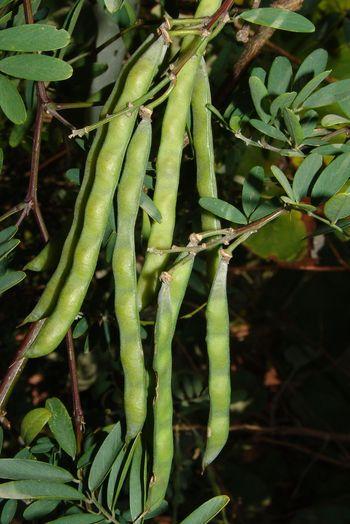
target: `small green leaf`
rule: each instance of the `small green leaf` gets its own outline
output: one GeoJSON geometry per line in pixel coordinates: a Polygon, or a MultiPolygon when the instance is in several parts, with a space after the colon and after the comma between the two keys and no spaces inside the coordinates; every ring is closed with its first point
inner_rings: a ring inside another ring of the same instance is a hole
{"type": "Polygon", "coordinates": [[[0,276],[0,295],[19,284],[20,282],[26,278],[26,274],[22,271],[7,270],[4,274],[0,276]]]}
{"type": "Polygon", "coordinates": [[[230,129],[235,133],[236,133],[240,130],[242,121],[242,116],[234,113],[230,116],[229,125],[230,129]]]}
{"type": "Polygon", "coordinates": [[[325,204],[324,208],[324,212],[326,216],[332,223],[336,223],[339,220],[349,216],[350,214],[350,194],[346,193],[338,193],[331,197],[325,204]]]}
{"type": "Polygon", "coordinates": [[[23,518],[28,521],[33,521],[39,519],[48,515],[54,511],[57,507],[61,501],[53,500],[38,500],[29,505],[23,512],[23,518]]]}
{"type": "Polygon", "coordinates": [[[300,66],[295,76],[294,82],[296,82],[304,77],[308,78],[310,75],[315,76],[319,75],[321,73],[326,70],[328,59],[328,54],[326,50],[320,48],[310,53],[304,60],[300,66]]]}
{"type": "Polygon", "coordinates": [[[204,197],[199,200],[199,205],[204,209],[208,211],[221,218],[237,224],[246,224],[247,220],[241,211],[234,206],[220,199],[211,197],[204,197]]]}
{"type": "Polygon", "coordinates": [[[254,67],[251,72],[251,74],[250,76],[254,77],[258,77],[263,83],[264,84],[266,83],[267,73],[262,67],[254,67]]]}
{"type": "Polygon", "coordinates": [[[25,106],[23,101],[16,87],[13,82],[6,77],[0,74],[0,106],[6,117],[11,121],[16,124],[22,124],[26,119],[27,115],[25,106]]]}
{"type": "Polygon", "coordinates": [[[287,130],[296,145],[298,145],[302,143],[304,136],[303,130],[300,124],[299,118],[294,112],[289,109],[283,109],[283,115],[287,130]]]}
{"type": "Polygon", "coordinates": [[[2,243],[0,246],[0,260],[1,260],[7,256],[20,244],[20,240],[18,239],[13,239],[13,238],[7,242],[2,243]]]}
{"type": "Polygon", "coordinates": [[[329,70],[321,73],[309,81],[301,90],[298,94],[293,103],[293,107],[294,109],[302,106],[303,102],[309,97],[327,77],[332,72],[329,70]]]}
{"type": "Polygon", "coordinates": [[[107,504],[109,509],[112,510],[114,502],[114,496],[116,488],[116,483],[118,478],[120,478],[120,471],[124,462],[125,458],[127,454],[127,450],[125,445],[119,452],[115,460],[114,461],[109,474],[107,486],[107,504]]]}
{"type": "Polygon", "coordinates": [[[230,500],[228,496],[220,496],[214,497],[203,504],[199,507],[193,512],[184,519],[180,524],[205,524],[209,522],[219,513],[220,513],[229,502],[230,500]]]}
{"type": "Polygon", "coordinates": [[[292,11],[280,8],[259,8],[255,9],[251,9],[240,14],[239,17],[247,22],[282,30],[303,33],[310,33],[315,31],[315,26],[307,19],[301,15],[292,11]]]}
{"type": "Polygon", "coordinates": [[[114,483],[113,481],[114,486],[113,493],[114,493],[113,497],[112,508],[114,509],[115,506],[122,489],[132,461],[134,454],[136,448],[140,439],[139,434],[135,439],[130,448],[127,452],[125,462],[123,461],[122,467],[120,473],[119,479],[113,477],[112,472],[113,474],[113,467],[108,482],[108,487],[109,489],[113,478],[114,478],[114,483]]]}
{"type": "Polygon", "coordinates": [[[346,116],[346,117],[350,118],[350,99],[346,99],[340,102],[339,101],[339,106],[346,116]]]}
{"type": "Polygon", "coordinates": [[[51,412],[44,408],[37,408],[32,410],[23,418],[21,426],[21,436],[26,445],[30,444],[42,430],[52,416],[51,412]]]}
{"type": "Polygon", "coordinates": [[[0,232],[0,244],[6,242],[14,237],[18,230],[18,227],[16,226],[9,226],[9,227],[1,231],[0,232]]]}
{"type": "Polygon", "coordinates": [[[301,123],[302,128],[304,135],[305,139],[307,137],[312,137],[318,124],[318,121],[319,117],[317,112],[313,110],[308,110],[304,115],[300,123],[301,123]]]}
{"type": "Polygon", "coordinates": [[[17,504],[18,504],[16,500],[8,500],[3,507],[1,514],[0,520],[0,524],[11,524],[16,513],[17,509],[17,504]]]}
{"type": "Polygon", "coordinates": [[[50,51],[62,48],[68,45],[70,38],[69,33],[63,29],[57,30],[54,26],[41,24],[31,24],[23,25],[2,30],[0,33],[0,49],[5,51],[20,52],[50,51]]]}
{"type": "Polygon", "coordinates": [[[80,514],[74,514],[65,516],[48,522],[47,524],[95,524],[101,522],[106,522],[102,515],[97,515],[78,513],[80,514]]]}
{"type": "Polygon", "coordinates": [[[261,80],[257,77],[252,76],[249,80],[249,85],[252,98],[255,108],[260,118],[266,123],[270,121],[270,114],[266,113],[262,106],[263,101],[268,95],[267,89],[261,80]]]}
{"type": "Polygon", "coordinates": [[[291,105],[298,93],[294,92],[289,92],[291,93],[284,93],[280,95],[272,102],[270,108],[271,114],[274,118],[278,113],[279,111],[291,105]]]}
{"type": "Polygon", "coordinates": [[[51,398],[46,400],[45,407],[51,412],[52,416],[48,422],[50,429],[61,448],[70,456],[74,459],[76,452],[76,440],[71,419],[63,403],[57,398],[51,398]]]}
{"type": "Polygon", "coordinates": [[[324,116],[321,122],[322,126],[327,128],[328,127],[332,128],[341,125],[341,126],[346,125],[350,123],[350,120],[340,115],[333,114],[329,114],[329,115],[324,116]]]}
{"type": "Polygon", "coordinates": [[[291,185],[290,185],[289,181],[284,173],[278,167],[273,165],[272,167],[271,165],[271,170],[273,174],[283,188],[285,192],[289,197],[290,199],[294,200],[294,196],[291,185]]]}
{"type": "Polygon", "coordinates": [[[69,500],[84,500],[84,495],[75,489],[65,484],[55,482],[51,482],[34,480],[23,480],[19,481],[13,481],[0,484],[0,497],[6,499],[24,500],[33,499],[46,499],[69,500]]]}
{"type": "Polygon", "coordinates": [[[260,201],[262,189],[263,189],[265,175],[264,170],[261,166],[254,166],[250,171],[247,178],[245,180],[243,185],[242,196],[242,202],[244,213],[249,217],[254,211],[257,207],[260,201]]]}
{"type": "Polygon", "coordinates": [[[330,144],[318,147],[318,148],[313,151],[316,152],[321,155],[326,156],[330,156],[342,153],[350,152],[350,144],[337,143],[331,144],[330,144]]]}
{"type": "Polygon", "coordinates": [[[109,472],[115,459],[123,445],[120,423],[117,423],[102,444],[95,457],[90,470],[88,481],[89,488],[92,492],[99,487],[109,472]]]}
{"type": "Polygon", "coordinates": [[[87,331],[89,327],[89,325],[86,318],[84,317],[82,318],[81,318],[75,326],[73,332],[73,338],[76,339],[84,335],[87,331]]]}
{"type": "Polygon", "coordinates": [[[0,71],[14,77],[37,81],[58,81],[67,79],[71,77],[73,73],[72,67],[67,63],[59,59],[45,55],[37,54],[19,54],[0,59],[0,71]]]}
{"type": "Polygon", "coordinates": [[[216,107],[211,104],[207,104],[206,106],[212,114],[216,117],[220,124],[222,124],[225,128],[227,125],[226,121],[225,119],[216,107]]]}
{"type": "Polygon", "coordinates": [[[312,192],[312,198],[330,198],[339,190],[350,177],[350,153],[344,153],[331,162],[321,173],[314,186],[312,192]]]}
{"type": "Polygon", "coordinates": [[[6,6],[12,3],[15,0],[0,0],[0,8],[2,9],[6,6]]]}
{"type": "Polygon", "coordinates": [[[250,123],[250,124],[259,131],[265,135],[277,140],[284,142],[288,142],[287,138],[280,130],[275,127],[260,120],[252,119],[251,118],[250,123]]]}
{"type": "Polygon", "coordinates": [[[302,162],[294,176],[293,183],[293,189],[294,199],[299,202],[306,196],[309,188],[316,174],[321,167],[323,163],[323,159],[321,155],[317,154],[311,154],[302,162]]]}
{"type": "Polygon", "coordinates": [[[293,72],[291,63],[288,59],[282,56],[279,56],[274,59],[269,73],[268,82],[268,91],[270,95],[275,95],[277,96],[287,92],[287,90],[291,81],[293,72]]]}
{"type": "Polygon", "coordinates": [[[65,176],[67,179],[68,180],[75,185],[78,186],[80,185],[80,177],[81,179],[80,173],[80,169],[78,168],[72,168],[68,170],[67,170],[65,174],[65,176]]]}
{"type": "Polygon", "coordinates": [[[140,207],[155,221],[159,223],[163,222],[162,221],[162,216],[159,210],[155,205],[152,199],[144,192],[141,193],[140,203],[140,207]]]}
{"type": "Polygon", "coordinates": [[[43,462],[34,460],[12,458],[10,459],[0,459],[0,478],[10,480],[31,480],[29,479],[41,480],[51,482],[62,482],[64,483],[73,481],[73,476],[66,469],[43,462]]]}
{"type": "Polygon", "coordinates": [[[350,79],[347,79],[332,83],[320,89],[312,94],[303,104],[304,107],[309,108],[317,108],[333,104],[344,100],[349,97],[350,87],[350,79]]]}

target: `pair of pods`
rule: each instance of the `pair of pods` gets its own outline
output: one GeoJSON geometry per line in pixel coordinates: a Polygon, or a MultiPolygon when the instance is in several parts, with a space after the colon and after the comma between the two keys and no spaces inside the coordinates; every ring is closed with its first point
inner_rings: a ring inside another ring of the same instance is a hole
{"type": "MultiPolygon", "coordinates": [[[[157,162],[157,177],[154,198],[155,203],[162,213],[163,219],[161,224],[153,223],[148,246],[166,250],[171,247],[175,223],[177,197],[184,136],[188,112],[192,101],[194,146],[197,166],[197,188],[200,197],[217,197],[214,163],[214,153],[210,111],[205,107],[211,102],[210,87],[204,59],[197,55],[190,60],[180,74],[175,88],[169,98],[163,122],[162,136],[157,162]]],[[[172,360],[172,341],[180,309],[192,270],[194,255],[189,255],[175,265],[170,273],[161,273],[168,262],[168,256],[149,253],[146,258],[138,284],[140,310],[152,301],[157,288],[158,278],[162,274],[162,283],[158,297],[158,306],[155,330],[155,352],[153,366],[156,378],[154,405],[153,475],[151,480],[147,503],[147,510],[155,509],[164,499],[169,481],[173,456],[173,410],[171,386],[172,360]]],[[[208,272],[211,288],[206,312],[207,326],[207,343],[209,362],[209,383],[210,409],[206,450],[203,459],[203,468],[210,464],[219,454],[228,439],[230,399],[231,394],[230,381],[229,318],[226,290],[227,269],[230,256],[224,252],[213,251],[208,254],[208,272]]],[[[200,3],[196,16],[209,16],[218,8],[221,2],[209,1],[200,3]]],[[[203,230],[220,230],[220,223],[213,215],[203,212],[202,217],[203,230]]]]}

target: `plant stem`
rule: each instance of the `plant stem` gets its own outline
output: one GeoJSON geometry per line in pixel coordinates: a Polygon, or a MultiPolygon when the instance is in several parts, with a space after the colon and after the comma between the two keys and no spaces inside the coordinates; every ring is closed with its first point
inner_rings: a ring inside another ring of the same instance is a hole
{"type": "MultiPolygon", "coordinates": [[[[168,254],[175,253],[196,253],[207,250],[220,245],[229,245],[234,239],[243,235],[250,234],[257,231],[268,223],[287,212],[284,208],[280,208],[273,213],[265,217],[240,228],[235,229],[233,228],[229,228],[225,231],[229,231],[221,238],[217,239],[198,245],[189,244],[188,246],[173,246],[172,248],[163,250],[155,248],[149,248],[149,252],[162,255],[168,253],[168,254]]],[[[192,234],[201,240],[201,234],[197,234],[192,234]]],[[[221,232],[226,230],[218,230],[217,234],[221,232]]],[[[211,236],[214,236],[214,232],[210,232],[211,236]]]]}
{"type": "Polygon", "coordinates": [[[78,137],[82,137],[92,131],[99,128],[99,127],[108,123],[116,118],[126,114],[129,114],[137,110],[156,94],[172,80],[167,76],[156,86],[147,93],[141,97],[129,103],[129,105],[123,109],[114,113],[99,121],[94,124],[89,125],[79,129],[74,130],[70,136],[70,138],[78,137]]]}
{"type": "Polygon", "coordinates": [[[9,428],[10,424],[6,417],[6,406],[14,387],[22,373],[23,370],[28,360],[24,355],[28,347],[32,344],[40,330],[44,322],[43,320],[42,320],[32,324],[16,354],[15,358],[8,368],[6,375],[0,385],[0,421],[5,427],[9,428]]]}
{"type": "Polygon", "coordinates": [[[91,499],[89,502],[92,503],[107,520],[108,521],[113,523],[114,524],[120,524],[110,513],[106,511],[103,507],[96,499],[92,494],[91,499]]]}
{"type": "Polygon", "coordinates": [[[73,404],[73,414],[75,426],[77,442],[78,454],[80,454],[83,437],[84,425],[85,425],[84,414],[82,408],[79,390],[76,362],[76,357],[74,347],[74,342],[71,329],[70,328],[66,336],[66,342],[68,358],[69,371],[71,379],[71,385],[73,404]]]}

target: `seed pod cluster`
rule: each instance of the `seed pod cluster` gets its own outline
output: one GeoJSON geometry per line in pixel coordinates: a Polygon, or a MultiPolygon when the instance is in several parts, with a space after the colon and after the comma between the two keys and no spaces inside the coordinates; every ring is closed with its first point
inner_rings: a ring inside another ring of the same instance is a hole
{"type": "MultiPolygon", "coordinates": [[[[190,108],[193,116],[193,136],[197,170],[197,188],[200,197],[217,197],[214,163],[214,153],[210,111],[207,107],[211,100],[207,69],[203,56],[209,37],[201,38],[201,45],[196,47],[193,36],[185,38],[181,50],[185,55],[193,45],[194,52],[184,63],[174,79],[168,69],[169,80],[175,84],[159,100],[168,99],[162,123],[160,143],[156,156],[156,182],[153,200],[163,219],[152,223],[145,260],[138,279],[136,263],[135,229],[146,172],[151,153],[152,135],[152,110],[143,106],[137,112],[134,104],[156,89],[152,85],[164,61],[170,39],[164,36],[164,26],[160,36],[146,41],[126,65],[102,113],[102,118],[115,113],[116,117],[98,129],[87,159],[83,181],[75,206],[72,225],[64,243],[58,264],[39,301],[24,322],[46,319],[26,354],[29,359],[49,354],[59,346],[80,310],[94,274],[103,238],[115,195],[117,206],[117,231],[112,263],[115,285],[115,311],[120,337],[120,358],[124,373],[124,407],[126,422],[126,441],[132,439],[141,433],[147,416],[148,379],[145,367],[141,332],[140,311],[150,304],[155,305],[158,292],[155,324],[153,362],[153,416],[154,426],[151,476],[145,511],[153,511],[165,498],[173,459],[172,344],[179,314],[191,274],[200,235],[192,235],[188,249],[171,266],[168,253],[154,254],[151,249],[166,250],[171,249],[176,218],[176,208],[186,125],[190,108]],[[137,125],[138,112],[141,118],[137,125]]],[[[229,324],[226,285],[228,256],[224,251],[211,250],[208,255],[208,280],[211,287],[206,314],[209,376],[210,409],[207,445],[202,465],[209,465],[223,448],[228,436],[230,395],[229,324]]],[[[201,0],[195,16],[200,18],[212,16],[221,5],[221,0],[201,0]]],[[[202,212],[202,230],[216,232],[221,223],[211,214],[202,212]]],[[[35,266],[44,266],[45,252],[35,266]]]]}

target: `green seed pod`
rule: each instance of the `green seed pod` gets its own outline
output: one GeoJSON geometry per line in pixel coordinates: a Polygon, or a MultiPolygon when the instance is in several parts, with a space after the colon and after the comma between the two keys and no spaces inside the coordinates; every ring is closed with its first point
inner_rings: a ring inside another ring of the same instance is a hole
{"type": "Polygon", "coordinates": [[[154,405],[153,465],[152,476],[146,506],[147,511],[154,509],[164,499],[169,481],[173,456],[173,408],[171,384],[172,372],[172,343],[181,305],[183,301],[193,267],[194,255],[183,257],[170,273],[162,273],[162,283],[158,298],[158,306],[155,330],[155,351],[153,365],[156,378],[154,405]]]}
{"type": "MultiPolygon", "coordinates": [[[[211,101],[211,96],[210,85],[204,58],[202,58],[197,73],[192,99],[193,129],[193,138],[197,170],[197,189],[200,198],[205,197],[217,197],[217,188],[215,172],[215,164],[211,113],[207,106],[211,101]]],[[[212,214],[202,209],[201,220],[203,231],[213,231],[221,228],[220,221],[212,214]]],[[[217,248],[207,253],[207,270],[210,283],[216,274],[218,258],[217,253],[217,248]]]]}
{"type": "MultiPolygon", "coordinates": [[[[193,129],[193,137],[195,154],[197,169],[197,186],[199,197],[217,197],[217,187],[215,173],[215,165],[211,113],[207,106],[211,101],[211,95],[208,75],[204,58],[202,58],[197,72],[192,99],[193,129]]],[[[221,228],[220,222],[213,214],[203,210],[201,218],[203,231],[209,231],[221,228]]]]}
{"type": "MultiPolygon", "coordinates": [[[[86,294],[95,270],[100,248],[125,154],[137,117],[136,111],[130,114],[125,114],[116,118],[109,123],[108,130],[96,162],[96,172],[90,192],[87,196],[82,230],[75,248],[72,265],[64,285],[59,294],[55,308],[45,323],[37,338],[26,354],[27,358],[36,358],[50,353],[55,350],[64,337],[79,311],[86,294]]],[[[124,85],[123,91],[115,109],[115,113],[126,106],[130,100],[135,100],[141,96],[147,91],[164,56],[165,50],[164,40],[161,36],[156,42],[151,45],[130,70],[124,85]]]]}
{"type": "Polygon", "coordinates": [[[206,311],[207,329],[207,344],[209,364],[209,386],[210,408],[207,437],[207,443],[203,461],[203,469],[211,463],[218,455],[226,443],[229,432],[231,387],[230,382],[230,356],[229,319],[227,295],[227,276],[228,266],[231,256],[221,249],[218,269],[211,288],[206,311]]]}
{"type": "Polygon", "coordinates": [[[120,353],[124,374],[124,402],[127,425],[126,441],[132,439],[141,431],[146,415],[147,392],[146,375],[140,328],[140,321],[137,300],[137,284],[135,242],[135,227],[144,180],[151,147],[152,133],[150,115],[145,115],[134,134],[128,149],[125,165],[118,190],[118,224],[116,241],[113,258],[113,270],[115,281],[115,309],[119,327],[120,337],[120,353]]]}

